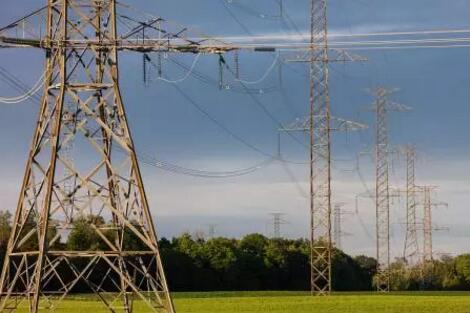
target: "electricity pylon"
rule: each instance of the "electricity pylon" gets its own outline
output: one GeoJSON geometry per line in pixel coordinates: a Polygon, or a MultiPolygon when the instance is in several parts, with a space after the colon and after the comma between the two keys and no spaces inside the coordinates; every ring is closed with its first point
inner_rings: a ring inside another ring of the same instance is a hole
{"type": "Polygon", "coordinates": [[[136,312],[134,300],[142,301],[141,311],[175,313],[162,265],[154,226],[121,94],[119,79],[118,51],[130,51],[144,53],[157,52],[222,54],[239,48],[209,38],[198,41],[188,39],[189,29],[166,29],[162,18],[152,18],[143,22],[133,18],[132,14],[120,15],[116,8],[129,9],[115,0],[48,0],[46,6],[0,30],[0,48],[36,48],[46,51],[46,67],[40,82],[45,88],[10,237],[0,283],[0,312],[24,310],[34,313],[60,311],[60,304],[78,285],[88,287],[110,312],[136,312]],[[92,234],[94,248],[85,247],[76,251],[64,250],[64,243],[69,236],[79,235],[80,227],[86,227],[92,234]],[[118,34],[117,19],[129,29],[125,34],[118,34]],[[46,20],[46,27],[35,25],[46,20]]]}
{"type": "MultiPolygon", "coordinates": [[[[331,131],[344,132],[349,132],[363,130],[368,126],[356,122],[330,116],[329,101],[329,97],[317,97],[314,90],[313,94],[311,110],[313,114],[306,118],[298,119],[291,123],[283,126],[280,130],[282,132],[309,132],[311,136],[310,139],[310,187],[311,239],[311,288],[312,294],[319,295],[328,295],[331,291],[331,271],[332,235],[331,181],[331,131]]],[[[317,84],[324,86],[321,88],[328,88],[327,80],[321,84],[312,76],[315,87],[317,84]]]]}
{"type": "Polygon", "coordinates": [[[310,113],[308,117],[297,120],[291,124],[283,127],[279,131],[290,132],[309,132],[310,136],[310,250],[310,263],[311,267],[310,278],[312,295],[329,295],[332,289],[331,278],[332,257],[331,184],[331,130],[346,131],[364,129],[364,125],[336,118],[337,126],[332,128],[332,118],[330,112],[329,79],[329,62],[348,62],[365,59],[349,54],[345,51],[329,50],[328,45],[327,0],[311,0],[310,41],[310,49],[309,54],[284,58],[288,62],[304,62],[310,65],[310,113]],[[332,51],[334,56],[329,56],[332,51]]]}
{"type": "Polygon", "coordinates": [[[331,233],[331,151],[330,128],[330,99],[329,90],[328,43],[327,0],[312,0],[311,2],[310,79],[310,189],[311,199],[310,203],[311,219],[311,292],[315,294],[329,294],[332,288],[331,283],[331,252],[332,248],[331,233]]]}
{"type": "Polygon", "coordinates": [[[207,235],[209,239],[211,239],[215,238],[217,231],[218,224],[208,224],[207,227],[208,227],[208,231],[207,235]]]}
{"type": "Polygon", "coordinates": [[[279,213],[272,213],[270,214],[273,218],[273,238],[277,238],[275,239],[281,238],[281,225],[286,224],[288,223],[281,218],[287,214],[279,213]]]}
{"type": "Polygon", "coordinates": [[[329,97],[325,98],[312,98],[314,104],[310,110],[315,114],[303,119],[298,119],[291,123],[283,126],[280,130],[282,132],[310,132],[310,203],[311,225],[311,292],[315,295],[328,295],[331,291],[332,234],[331,181],[331,131],[344,132],[349,132],[363,130],[368,126],[356,122],[330,116],[329,103],[329,97]],[[317,108],[317,102],[321,108],[327,98],[328,105],[321,109],[317,108]]]}
{"type": "Polygon", "coordinates": [[[394,91],[380,87],[370,92],[375,96],[375,101],[372,108],[376,114],[376,192],[375,196],[376,204],[376,238],[377,266],[376,285],[379,292],[390,292],[390,273],[389,269],[390,265],[390,198],[389,175],[389,153],[390,155],[388,140],[388,113],[391,111],[406,111],[410,109],[403,105],[390,101],[389,97],[394,91]]]}
{"type": "Polygon", "coordinates": [[[349,214],[354,214],[351,212],[344,212],[342,209],[344,205],[347,205],[344,203],[335,203],[334,206],[334,210],[333,214],[334,218],[333,227],[333,241],[335,245],[335,247],[341,250],[342,248],[342,239],[344,236],[351,235],[350,233],[343,232],[342,228],[342,224],[343,216],[349,214]]]}
{"type": "Polygon", "coordinates": [[[421,271],[423,288],[431,284],[433,279],[434,258],[433,251],[433,231],[444,230],[444,228],[437,227],[433,225],[432,213],[432,209],[441,206],[446,206],[447,208],[448,204],[443,202],[434,202],[432,199],[432,192],[438,188],[435,186],[422,186],[418,187],[422,193],[423,221],[423,247],[421,265],[421,271]]]}
{"type": "Polygon", "coordinates": [[[407,179],[406,186],[406,197],[407,201],[406,212],[406,231],[403,257],[407,262],[409,266],[416,265],[419,261],[419,257],[420,253],[419,249],[417,229],[417,218],[416,211],[417,207],[416,202],[416,193],[415,172],[416,150],[414,146],[407,146],[404,151],[406,156],[406,175],[407,179]]]}
{"type": "Polygon", "coordinates": [[[429,262],[433,262],[433,251],[432,232],[433,234],[432,227],[432,201],[431,197],[432,187],[424,187],[423,216],[423,263],[429,262]]]}
{"type": "MultiPolygon", "coordinates": [[[[14,312],[22,307],[22,300],[27,299],[29,312],[61,310],[58,302],[68,296],[78,284],[86,284],[110,311],[133,312],[133,299],[139,299],[151,312],[174,312],[159,252],[156,235],[120,91],[119,80],[116,11],[116,1],[62,1],[48,1],[46,37],[42,39],[40,48],[46,50],[46,69],[43,77],[45,91],[27,165],[1,278],[1,311],[14,312]],[[78,251],[63,250],[61,243],[69,234],[73,234],[82,220],[92,230],[100,248],[95,250],[87,247],[78,251]],[[81,152],[71,162],[69,145],[72,141],[81,152]],[[130,237],[138,242],[137,246],[129,246],[130,237]],[[106,272],[96,275],[105,268],[106,272]]],[[[22,45],[29,45],[24,39],[22,45]]]]}
{"type": "Polygon", "coordinates": [[[308,131],[310,135],[310,190],[311,236],[310,240],[311,244],[311,292],[315,295],[329,295],[331,291],[331,261],[332,241],[331,234],[332,230],[331,215],[332,211],[331,204],[331,123],[329,85],[329,62],[350,62],[364,59],[339,50],[329,50],[328,45],[327,0],[311,0],[310,41],[310,50],[307,55],[296,56],[284,59],[288,62],[307,62],[310,67],[310,112],[309,117],[295,122],[293,127],[286,127],[280,131],[308,131]],[[334,56],[329,56],[332,51],[334,56]]]}

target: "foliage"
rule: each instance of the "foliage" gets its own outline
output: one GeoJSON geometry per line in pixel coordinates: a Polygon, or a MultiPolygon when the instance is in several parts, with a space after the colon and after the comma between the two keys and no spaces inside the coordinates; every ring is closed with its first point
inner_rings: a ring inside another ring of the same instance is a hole
{"type": "MultiPolygon", "coordinates": [[[[171,291],[234,291],[249,290],[253,291],[270,290],[310,290],[310,244],[308,240],[300,239],[295,240],[278,238],[271,239],[259,234],[250,234],[240,239],[216,238],[206,240],[201,236],[194,238],[187,233],[170,240],[163,238],[159,243],[161,254],[171,291]]],[[[410,268],[403,259],[396,259],[391,265],[391,290],[399,291],[427,289],[432,290],[470,290],[470,253],[455,258],[446,257],[426,263],[425,269],[420,264],[410,268]],[[431,278],[423,285],[425,276],[431,278]]],[[[138,251],[149,249],[128,227],[121,236],[111,228],[106,226],[104,221],[92,216],[75,219],[71,230],[61,248],[76,251],[106,250],[107,242],[114,243],[120,236],[123,240],[123,246],[125,250],[138,251]],[[98,225],[102,230],[100,236],[93,225],[98,225]]],[[[376,272],[377,263],[375,259],[367,256],[352,257],[340,250],[334,249],[332,257],[332,285],[334,291],[370,291],[374,289],[373,283],[376,272]]],[[[0,259],[3,259],[8,243],[8,235],[11,231],[11,215],[7,212],[0,212],[0,259]]],[[[24,244],[24,249],[34,249],[37,245],[33,235],[31,241],[24,244]]],[[[55,236],[56,232],[54,225],[50,225],[49,236],[55,236]]],[[[29,231],[33,229],[29,225],[22,231],[29,231]]],[[[133,223],[134,228],[139,229],[139,225],[133,223]]]]}

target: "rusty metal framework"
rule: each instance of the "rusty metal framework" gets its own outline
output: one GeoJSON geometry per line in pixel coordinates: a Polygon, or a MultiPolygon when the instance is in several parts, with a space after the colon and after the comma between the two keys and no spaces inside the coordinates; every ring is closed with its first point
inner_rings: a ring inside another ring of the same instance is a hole
{"type": "MultiPolygon", "coordinates": [[[[50,0],[45,8],[1,30],[3,45],[40,48],[46,51],[46,68],[43,76],[44,94],[27,164],[0,282],[0,312],[28,310],[33,313],[61,311],[60,303],[79,285],[85,285],[110,312],[122,311],[129,313],[137,311],[134,302],[138,300],[145,312],[175,312],[162,265],[154,226],[119,86],[118,50],[140,51],[159,50],[182,52],[198,51],[197,43],[187,42],[175,35],[171,36],[172,41],[138,39],[144,31],[162,32],[160,19],[134,24],[124,36],[118,36],[116,1],[50,0]],[[64,250],[64,242],[77,228],[80,223],[86,223],[97,239],[96,250],[88,247],[77,251],[64,250]],[[19,38],[10,35],[38,14],[44,14],[47,22],[45,36],[41,37],[32,31],[26,32],[19,38]]],[[[201,48],[202,52],[215,53],[230,51],[230,47],[213,48],[201,48]]]]}
{"type": "Polygon", "coordinates": [[[377,263],[376,288],[380,292],[390,292],[390,201],[389,172],[389,157],[390,151],[388,137],[388,113],[391,111],[406,111],[410,109],[406,106],[390,101],[389,96],[395,91],[380,87],[371,92],[375,97],[375,101],[372,108],[376,114],[376,190],[375,194],[376,208],[376,241],[377,263]]]}
{"type": "Polygon", "coordinates": [[[406,200],[407,204],[406,209],[406,231],[403,257],[407,262],[409,266],[413,266],[419,263],[419,255],[420,253],[418,241],[417,226],[417,215],[416,208],[417,210],[416,195],[415,171],[416,151],[415,146],[407,146],[404,151],[406,156],[406,175],[407,179],[406,188],[406,200]]]}

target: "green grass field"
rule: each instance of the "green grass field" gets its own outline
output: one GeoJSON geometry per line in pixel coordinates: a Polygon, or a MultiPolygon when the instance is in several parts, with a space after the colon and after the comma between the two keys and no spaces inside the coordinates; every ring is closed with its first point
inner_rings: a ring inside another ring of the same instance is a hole
{"type": "MultiPolygon", "coordinates": [[[[378,295],[367,293],[352,293],[336,294],[330,297],[310,297],[307,293],[285,292],[240,292],[238,293],[179,293],[174,295],[174,301],[178,313],[290,313],[325,313],[329,312],[346,313],[470,313],[470,293],[459,292],[451,293],[393,293],[389,295],[378,295]]],[[[78,298],[63,303],[57,312],[66,313],[73,312],[82,313],[96,313],[107,312],[101,305],[84,298],[78,298]]],[[[135,312],[141,313],[151,311],[143,309],[142,303],[136,303],[135,312]]]]}

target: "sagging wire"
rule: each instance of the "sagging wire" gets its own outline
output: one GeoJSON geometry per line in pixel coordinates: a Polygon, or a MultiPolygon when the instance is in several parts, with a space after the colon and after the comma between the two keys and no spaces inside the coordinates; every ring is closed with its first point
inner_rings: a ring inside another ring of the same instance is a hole
{"type": "Polygon", "coordinates": [[[278,155],[271,154],[254,145],[250,143],[240,136],[235,133],[222,123],[214,117],[198,103],[193,99],[186,93],[177,85],[173,85],[173,86],[183,98],[195,107],[196,109],[213,123],[225,132],[232,138],[241,143],[252,150],[264,156],[278,161],[292,164],[303,165],[309,163],[302,162],[298,162],[284,159],[278,155]]]}
{"type": "Polygon", "coordinates": [[[267,79],[267,78],[271,73],[279,62],[280,56],[279,54],[276,54],[276,56],[271,64],[266,71],[259,79],[251,81],[239,79],[239,71],[237,70],[235,77],[235,81],[250,85],[250,84],[255,85],[253,84],[258,84],[262,82],[267,79]],[[237,77],[238,75],[238,79],[237,77]]]}
{"type": "Polygon", "coordinates": [[[151,166],[170,172],[177,174],[201,178],[208,178],[219,179],[239,177],[248,175],[265,168],[274,162],[274,159],[270,158],[266,160],[249,167],[241,169],[229,171],[210,171],[195,169],[184,167],[167,162],[159,160],[145,153],[137,153],[138,159],[144,164],[151,166]]]}
{"type": "Polygon", "coordinates": [[[2,67],[0,67],[0,73],[9,83],[17,87],[16,89],[25,93],[19,96],[11,97],[0,97],[0,103],[9,104],[17,104],[23,102],[32,98],[41,90],[44,84],[45,78],[45,74],[43,74],[31,88],[27,88],[25,84],[22,83],[15,77],[5,69],[2,67]]]}
{"type": "MultiPolygon", "coordinates": [[[[240,94],[266,94],[275,92],[279,89],[277,87],[251,88],[240,88],[236,86],[228,85],[224,85],[222,90],[240,94]]],[[[220,79],[219,81],[195,69],[192,70],[191,76],[196,79],[207,85],[220,87],[220,79]]],[[[179,67],[187,71],[190,71],[190,66],[187,64],[174,58],[169,57],[168,60],[179,67]]],[[[158,69],[160,68],[157,64],[156,68],[158,69]]]]}
{"type": "Polygon", "coordinates": [[[175,84],[181,83],[185,81],[191,76],[193,75],[193,71],[194,71],[199,61],[201,54],[202,53],[198,53],[194,59],[190,67],[185,75],[179,79],[171,80],[160,75],[161,74],[161,70],[160,63],[158,65],[159,76],[155,80],[160,80],[166,82],[166,83],[175,84]]]}

